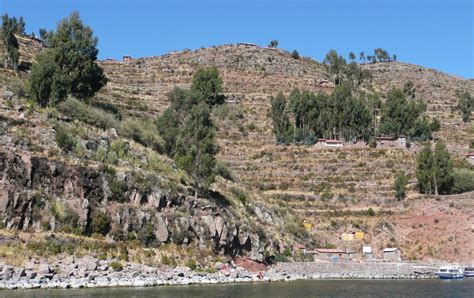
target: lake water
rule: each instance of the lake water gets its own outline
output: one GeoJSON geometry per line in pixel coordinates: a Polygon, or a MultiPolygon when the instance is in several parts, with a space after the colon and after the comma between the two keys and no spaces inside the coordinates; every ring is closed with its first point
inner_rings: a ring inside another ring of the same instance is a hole
{"type": "Polygon", "coordinates": [[[283,297],[404,297],[474,297],[474,279],[466,279],[464,280],[324,280],[281,282],[241,284],[205,285],[175,286],[166,286],[147,288],[114,288],[92,289],[76,289],[28,290],[0,291],[0,297],[110,297],[120,298],[149,297],[262,297],[266,298],[283,297]]]}

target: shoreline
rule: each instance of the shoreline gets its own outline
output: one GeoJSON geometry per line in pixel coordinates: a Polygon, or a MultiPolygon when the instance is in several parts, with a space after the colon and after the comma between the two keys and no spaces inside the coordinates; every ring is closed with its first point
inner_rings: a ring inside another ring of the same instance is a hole
{"type": "Polygon", "coordinates": [[[99,263],[95,270],[85,271],[80,269],[73,273],[62,272],[55,273],[47,268],[45,264],[40,264],[40,273],[22,268],[4,265],[1,272],[0,289],[5,290],[40,289],[95,288],[144,287],[194,285],[227,284],[292,281],[307,280],[400,280],[433,279],[437,278],[431,269],[439,264],[404,262],[391,263],[379,262],[362,263],[354,262],[328,263],[300,262],[280,263],[272,266],[266,271],[261,273],[248,271],[240,267],[229,268],[215,273],[197,272],[185,267],[159,269],[152,267],[130,263],[126,265],[122,271],[114,271],[99,263]],[[5,279],[5,274],[13,269],[11,278],[5,279]]]}

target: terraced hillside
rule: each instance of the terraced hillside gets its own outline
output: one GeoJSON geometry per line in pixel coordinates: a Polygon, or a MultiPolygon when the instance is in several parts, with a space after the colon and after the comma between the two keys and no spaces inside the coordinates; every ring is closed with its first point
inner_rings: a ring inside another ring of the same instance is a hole
{"type": "MultiPolygon", "coordinates": [[[[97,96],[95,100],[112,103],[130,115],[156,117],[169,105],[165,95],[176,86],[189,87],[193,72],[202,66],[217,66],[224,83],[224,90],[229,102],[213,110],[213,115],[218,125],[219,158],[229,164],[234,173],[253,197],[265,201],[265,206],[286,207],[313,224],[312,235],[320,242],[357,250],[364,244],[371,244],[378,249],[388,245],[401,247],[403,255],[408,258],[452,258],[456,260],[471,260],[474,252],[470,249],[454,252],[446,244],[473,247],[472,194],[467,194],[460,199],[456,197],[445,198],[441,201],[426,198],[415,191],[414,170],[415,153],[420,149],[415,145],[409,150],[369,148],[363,144],[347,145],[339,149],[330,149],[311,146],[277,146],[275,142],[268,113],[270,102],[269,97],[280,91],[288,93],[295,87],[313,91],[331,92],[334,87],[321,64],[309,58],[294,59],[288,52],[246,44],[215,46],[192,51],[173,52],[163,56],[133,59],[129,62],[115,61],[100,62],[110,82],[97,96]],[[395,173],[399,170],[405,171],[411,179],[409,187],[409,199],[401,202],[394,198],[393,186],[395,173]],[[363,240],[347,243],[340,239],[340,233],[362,229],[366,235],[363,240]],[[467,222],[466,229],[458,234],[456,222],[460,219],[467,222]],[[439,232],[440,221],[443,225],[443,234],[439,232]],[[419,245],[423,246],[421,250],[412,250],[419,245]],[[449,234],[456,234],[455,238],[449,238],[449,234]]],[[[464,124],[454,109],[457,91],[470,90],[474,94],[474,82],[450,76],[438,71],[404,63],[392,62],[362,65],[373,75],[372,85],[375,91],[384,92],[393,87],[401,87],[408,79],[414,82],[418,98],[426,99],[429,116],[436,117],[441,121],[442,129],[436,136],[445,141],[457,160],[462,160],[474,135],[474,127],[464,124]]],[[[284,212],[274,215],[286,218],[284,212]]]]}

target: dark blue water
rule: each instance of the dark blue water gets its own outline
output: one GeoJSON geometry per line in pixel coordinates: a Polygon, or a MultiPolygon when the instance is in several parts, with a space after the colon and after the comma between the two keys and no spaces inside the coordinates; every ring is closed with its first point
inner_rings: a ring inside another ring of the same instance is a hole
{"type": "Polygon", "coordinates": [[[220,285],[165,286],[149,288],[79,289],[26,290],[0,291],[0,297],[110,297],[123,298],[146,297],[262,297],[266,298],[283,297],[404,297],[474,297],[474,279],[466,280],[357,280],[323,280],[243,284],[220,285]]]}

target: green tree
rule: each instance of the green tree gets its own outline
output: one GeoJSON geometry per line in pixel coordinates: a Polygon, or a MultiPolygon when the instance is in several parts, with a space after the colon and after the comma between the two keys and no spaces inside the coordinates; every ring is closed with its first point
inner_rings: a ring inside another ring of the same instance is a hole
{"type": "Polygon", "coordinates": [[[298,52],[295,48],[291,54],[292,58],[295,59],[299,59],[299,57],[300,57],[298,52]]]}
{"type": "Polygon", "coordinates": [[[404,199],[406,196],[406,186],[408,182],[408,178],[405,173],[406,172],[401,171],[399,173],[398,171],[395,181],[395,186],[394,184],[395,192],[395,197],[399,200],[404,199]]]}
{"type": "Polygon", "coordinates": [[[462,117],[463,122],[469,122],[471,118],[472,111],[474,110],[474,96],[470,96],[472,95],[467,91],[464,92],[459,94],[458,97],[458,108],[462,117]]]}
{"type": "Polygon", "coordinates": [[[17,22],[15,17],[11,18],[6,14],[2,16],[2,38],[6,55],[5,56],[5,61],[4,65],[8,68],[18,71],[19,59],[19,44],[17,39],[15,35],[17,32],[17,22]]]}
{"type": "Polygon", "coordinates": [[[209,107],[204,103],[200,103],[192,107],[183,124],[177,137],[177,142],[176,153],[174,158],[180,168],[187,172],[194,182],[195,196],[197,197],[199,191],[206,188],[214,181],[216,161],[215,156],[219,150],[215,140],[215,128],[210,116],[209,107]]]}
{"type": "Polygon", "coordinates": [[[354,53],[352,52],[350,52],[349,55],[349,59],[353,61],[357,58],[356,57],[354,53]]]}
{"type": "Polygon", "coordinates": [[[22,36],[24,36],[26,34],[25,31],[25,22],[22,16],[20,16],[18,20],[16,31],[16,33],[22,36]]]}
{"type": "Polygon", "coordinates": [[[359,54],[359,58],[360,60],[365,62],[366,61],[365,52],[363,51],[359,54]]]}
{"type": "Polygon", "coordinates": [[[428,142],[423,148],[417,155],[416,168],[416,175],[418,183],[418,187],[421,193],[431,194],[433,190],[432,178],[433,158],[433,153],[431,149],[431,146],[428,142]]]}
{"type": "Polygon", "coordinates": [[[338,55],[337,51],[333,50],[330,50],[326,55],[324,61],[323,59],[323,63],[326,65],[326,69],[330,72],[329,73],[334,76],[334,83],[337,85],[342,83],[342,78],[341,76],[344,70],[346,65],[346,61],[342,56],[338,55]]]}
{"type": "Polygon", "coordinates": [[[444,143],[440,141],[436,145],[434,150],[433,159],[433,167],[432,171],[434,192],[437,196],[440,192],[445,194],[449,193],[453,185],[453,170],[451,158],[449,153],[444,143]]]}
{"type": "Polygon", "coordinates": [[[269,44],[269,47],[272,48],[276,48],[278,45],[278,41],[276,40],[271,40],[269,44]]]}
{"type": "Polygon", "coordinates": [[[285,97],[281,91],[276,97],[271,97],[271,107],[269,115],[272,120],[273,126],[273,130],[275,134],[277,143],[287,143],[291,142],[292,134],[290,122],[287,113],[286,104],[287,106],[287,101],[285,97]]]}
{"type": "Polygon", "coordinates": [[[55,32],[47,38],[50,47],[38,56],[37,62],[33,65],[29,80],[30,89],[30,93],[34,100],[44,106],[48,104],[54,104],[65,99],[67,95],[71,95],[79,99],[84,100],[91,97],[106,84],[107,80],[102,70],[96,63],[98,52],[97,46],[98,40],[93,34],[92,30],[89,26],[84,25],[77,12],[73,12],[68,18],[64,19],[59,23],[55,32]],[[50,78],[43,76],[46,74],[51,75],[50,78]],[[50,63],[54,65],[45,65],[50,63]]]}
{"type": "Polygon", "coordinates": [[[419,188],[422,193],[429,194],[450,193],[453,186],[453,170],[451,158],[446,146],[443,142],[438,142],[435,147],[434,152],[431,149],[431,145],[427,144],[420,152],[417,157],[417,167],[416,174],[419,188]]]}
{"type": "Polygon", "coordinates": [[[208,103],[211,106],[224,103],[225,97],[221,94],[222,90],[222,79],[220,78],[218,69],[215,67],[208,68],[201,68],[196,71],[193,76],[191,91],[201,95],[208,103]]]}

